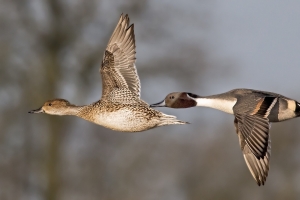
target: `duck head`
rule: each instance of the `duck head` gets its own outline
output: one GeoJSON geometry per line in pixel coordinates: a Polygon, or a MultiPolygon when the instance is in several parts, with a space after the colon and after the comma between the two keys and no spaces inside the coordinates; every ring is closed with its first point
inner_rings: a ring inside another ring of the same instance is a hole
{"type": "Polygon", "coordinates": [[[180,108],[187,108],[196,106],[197,104],[196,98],[201,97],[197,95],[192,93],[184,92],[174,92],[169,94],[168,94],[163,101],[153,104],[150,105],[150,107],[161,107],[180,108]]]}
{"type": "Polygon", "coordinates": [[[44,113],[54,115],[65,115],[66,112],[71,105],[69,101],[62,99],[55,99],[53,100],[49,100],[45,102],[43,106],[37,109],[29,111],[28,113],[34,114],[39,113],[44,113]]]}

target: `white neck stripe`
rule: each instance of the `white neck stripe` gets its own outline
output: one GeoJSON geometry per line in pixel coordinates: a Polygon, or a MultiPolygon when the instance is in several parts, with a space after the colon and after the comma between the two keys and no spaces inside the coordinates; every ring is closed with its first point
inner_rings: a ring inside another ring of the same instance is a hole
{"type": "Polygon", "coordinates": [[[218,99],[200,98],[196,98],[197,106],[209,107],[212,108],[217,109],[230,114],[233,114],[233,107],[236,103],[237,101],[236,99],[228,100],[222,99],[218,99]]]}

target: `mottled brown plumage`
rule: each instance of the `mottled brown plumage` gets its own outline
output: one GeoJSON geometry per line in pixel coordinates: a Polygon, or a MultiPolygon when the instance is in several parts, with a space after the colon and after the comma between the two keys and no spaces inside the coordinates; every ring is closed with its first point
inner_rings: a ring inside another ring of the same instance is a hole
{"type": "Polygon", "coordinates": [[[102,77],[102,98],[96,102],[86,106],[78,106],[71,104],[66,100],[58,99],[48,101],[40,108],[36,110],[30,111],[30,113],[44,113],[56,115],[74,115],[116,131],[136,132],[146,130],[160,126],[175,124],[186,124],[187,122],[177,120],[175,116],[167,115],[151,108],[147,103],[140,99],[140,82],[135,65],[135,45],[134,26],[129,24],[129,19],[128,15],[121,15],[120,19],[109,41],[106,49],[104,53],[103,60],[100,68],[100,72],[102,77]]]}

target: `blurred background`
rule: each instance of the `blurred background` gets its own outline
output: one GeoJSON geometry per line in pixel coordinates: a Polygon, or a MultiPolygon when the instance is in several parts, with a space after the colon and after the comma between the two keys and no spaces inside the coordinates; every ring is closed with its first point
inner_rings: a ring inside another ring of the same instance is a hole
{"type": "Polygon", "coordinates": [[[175,91],[187,91],[202,95],[209,95],[225,92],[234,88],[251,88],[276,92],[300,101],[300,22],[299,1],[282,1],[190,0],[57,0],[0,0],[0,128],[0,200],[7,200],[97,200],[158,200],[239,199],[300,199],[300,118],[272,125],[272,151],[270,172],[265,186],[258,187],[247,168],[241,153],[233,123],[233,116],[208,108],[172,109],[164,108],[158,109],[168,114],[176,115],[179,119],[191,122],[191,125],[162,127],[139,133],[127,133],[115,132],[75,117],[62,117],[46,115],[29,115],[27,111],[40,107],[47,99],[64,98],[77,105],[90,104],[101,97],[101,80],[98,71],[105,47],[121,13],[128,13],[135,28],[137,51],[137,67],[142,87],[142,98],[149,103],[159,102],[169,93],[175,91]]]}

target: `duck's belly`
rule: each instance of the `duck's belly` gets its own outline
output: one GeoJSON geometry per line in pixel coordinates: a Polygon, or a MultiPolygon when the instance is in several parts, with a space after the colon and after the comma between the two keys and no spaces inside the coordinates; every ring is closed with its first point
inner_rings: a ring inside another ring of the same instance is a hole
{"type": "Polygon", "coordinates": [[[115,112],[109,112],[101,114],[95,116],[94,121],[94,123],[98,124],[110,129],[118,131],[129,132],[135,132],[147,130],[155,127],[157,124],[154,119],[148,120],[143,113],[138,113],[130,111],[126,109],[121,109],[115,112]]]}

